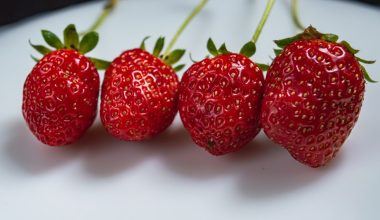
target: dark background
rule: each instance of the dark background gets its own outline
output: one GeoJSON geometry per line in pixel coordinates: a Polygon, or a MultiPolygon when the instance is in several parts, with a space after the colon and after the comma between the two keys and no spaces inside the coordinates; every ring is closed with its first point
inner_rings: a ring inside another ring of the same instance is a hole
{"type": "MultiPolygon", "coordinates": [[[[72,4],[79,3],[87,1],[98,1],[96,0],[3,0],[0,4],[0,25],[2,25],[14,22],[41,12],[58,9],[72,4]]],[[[375,6],[380,6],[380,0],[350,0],[353,1],[359,1],[374,5],[375,6]]]]}
{"type": "Polygon", "coordinates": [[[84,2],[92,0],[2,0],[0,4],[0,25],[2,25],[20,20],[21,19],[41,12],[58,9],[72,4],[84,2]]]}

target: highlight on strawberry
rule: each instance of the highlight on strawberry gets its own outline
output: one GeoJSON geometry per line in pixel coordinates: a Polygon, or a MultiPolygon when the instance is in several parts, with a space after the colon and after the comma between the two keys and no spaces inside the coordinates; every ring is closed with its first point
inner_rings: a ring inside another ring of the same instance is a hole
{"type": "Polygon", "coordinates": [[[99,76],[97,70],[107,68],[108,62],[100,59],[87,57],[84,55],[96,47],[99,39],[97,32],[89,32],[80,39],[78,34],[74,25],[70,24],[64,29],[64,39],[63,43],[54,33],[46,30],[42,30],[42,35],[46,42],[52,49],[42,45],[29,44],[44,56],[41,59],[33,58],[37,63],[27,77],[24,85],[23,92],[22,113],[27,124],[34,135],[43,143],[52,146],[59,146],[72,143],[81,137],[93,122],[96,115],[97,104],[99,89],[99,76]]]}
{"type": "Polygon", "coordinates": [[[171,50],[176,41],[185,28],[190,22],[202,9],[206,4],[208,0],[202,0],[195,8],[183,23],[163,53],[165,39],[161,37],[157,40],[152,53],[146,50],[145,43],[148,37],[144,38],[139,48],[128,50],[124,52],[114,60],[106,71],[104,81],[102,87],[100,117],[103,124],[108,133],[117,138],[128,141],[149,139],[160,133],[170,126],[174,119],[177,112],[178,94],[178,86],[179,82],[176,72],[183,68],[184,64],[175,65],[185,53],[184,49],[171,50]]]}
{"type": "Polygon", "coordinates": [[[256,51],[256,43],[275,1],[269,0],[262,18],[251,41],[250,41],[243,46],[239,53],[234,53],[229,51],[223,43],[218,49],[210,38],[207,45],[208,50],[213,57],[204,59],[193,64],[184,74],[180,83],[179,102],[179,112],[184,126],[190,134],[195,143],[213,155],[223,155],[240,150],[258,134],[260,130],[260,110],[262,95],[264,87],[264,79],[261,67],[265,69],[265,65],[260,65],[250,60],[250,58],[256,51]]]}

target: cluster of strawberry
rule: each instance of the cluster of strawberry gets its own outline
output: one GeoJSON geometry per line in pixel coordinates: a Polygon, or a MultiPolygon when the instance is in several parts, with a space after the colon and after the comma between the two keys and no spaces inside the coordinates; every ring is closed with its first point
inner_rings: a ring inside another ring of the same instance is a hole
{"type": "Polygon", "coordinates": [[[178,110],[184,126],[190,134],[195,143],[214,155],[222,155],[240,150],[258,134],[261,128],[270,139],[286,148],[295,159],[311,167],[322,166],[332,159],[347,138],[358,118],[364,95],[365,81],[373,81],[360,63],[374,63],[355,56],[358,51],[354,49],[345,41],[339,42],[336,35],[320,33],[312,27],[307,28],[304,32],[291,38],[275,41],[279,48],[275,50],[276,56],[270,66],[257,64],[250,60],[256,49],[255,44],[251,42],[246,43],[239,53],[229,52],[224,43],[218,49],[210,38],[207,47],[212,56],[195,63],[186,71],[180,82],[176,74],[184,65],[174,66],[186,52],[181,49],[162,54],[165,38],[158,38],[152,54],[145,49],[145,38],[140,48],[125,51],[111,63],[98,59],[83,56],[95,47],[98,41],[98,35],[94,32],[88,33],[80,40],[74,26],[70,25],[64,30],[64,43],[54,34],[46,30],[42,31],[43,37],[49,45],[55,48],[54,52],[41,45],[31,45],[44,55],[38,62],[26,79],[23,92],[23,115],[30,129],[39,140],[47,145],[58,146],[69,144],[79,139],[92,124],[96,115],[100,85],[97,69],[106,69],[101,91],[100,118],[107,132],[120,139],[128,141],[144,140],[152,137],[165,130],[173,121],[178,110]],[[263,71],[268,70],[267,75],[264,79],[263,71]]]}
{"type": "Polygon", "coordinates": [[[304,32],[293,37],[275,41],[279,49],[275,49],[276,56],[271,65],[267,66],[253,63],[248,57],[254,54],[254,45],[245,44],[239,54],[229,52],[223,44],[218,50],[210,39],[207,47],[210,53],[216,57],[209,59],[205,59],[192,65],[185,73],[181,80],[179,96],[179,112],[184,126],[190,133],[194,141],[213,155],[222,155],[239,150],[256,136],[262,128],[270,139],[286,148],[295,159],[311,167],[320,167],[332,160],[347,138],[358,118],[363,99],[365,86],[365,79],[369,82],[374,82],[360,63],[370,64],[374,62],[362,59],[354,55],[359,51],[352,48],[346,41],[338,42],[338,36],[331,34],[323,34],[310,26],[304,32]],[[268,70],[265,80],[262,70],[268,70]]]}

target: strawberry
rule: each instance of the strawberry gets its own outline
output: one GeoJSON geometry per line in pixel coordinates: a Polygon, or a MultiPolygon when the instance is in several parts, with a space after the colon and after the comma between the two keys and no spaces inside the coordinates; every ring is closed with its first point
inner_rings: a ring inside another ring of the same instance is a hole
{"type": "Polygon", "coordinates": [[[262,69],[266,70],[269,66],[261,64],[257,64],[248,59],[256,52],[256,43],[264,26],[274,4],[275,0],[269,0],[261,19],[251,40],[242,47],[239,53],[233,53],[227,50],[226,45],[222,44],[218,50],[211,38],[207,41],[207,49],[214,58],[206,58],[192,65],[184,74],[181,80],[179,95],[179,113],[184,126],[190,134],[194,142],[211,154],[217,156],[235,152],[241,149],[259,133],[260,129],[260,115],[261,103],[264,86],[264,79],[262,69]]]}
{"type": "Polygon", "coordinates": [[[48,48],[44,46],[31,44],[34,48],[44,55],[38,62],[28,76],[24,84],[22,110],[24,118],[33,134],[43,143],[52,146],[59,146],[69,144],[80,138],[92,123],[96,115],[97,101],[99,90],[99,77],[97,71],[93,62],[104,65],[104,61],[86,58],[83,54],[93,49],[96,45],[98,41],[98,35],[94,32],[90,32],[84,36],[80,42],[74,25],[68,25],[64,32],[64,43],[52,32],[45,30],[42,31],[42,35],[48,44],[57,50],[52,51],[48,48]]]}
{"type": "MultiPolygon", "coordinates": [[[[138,48],[125,51],[111,63],[105,74],[105,78],[102,87],[100,116],[103,124],[107,131],[112,135],[120,139],[127,140],[142,140],[150,138],[166,129],[173,121],[177,111],[178,89],[178,78],[174,69],[170,67],[172,61],[165,63],[155,54],[151,54],[143,49],[138,48]]],[[[175,50],[174,54],[178,60],[185,51],[183,50],[175,50]]],[[[159,41],[163,41],[162,37],[159,41]]]]}
{"type": "Polygon", "coordinates": [[[360,63],[371,63],[375,61],[367,61],[355,56],[358,51],[354,49],[345,41],[337,42],[338,36],[331,34],[321,34],[314,28],[310,26],[304,33],[283,40],[275,41],[280,48],[276,50],[277,56],[269,68],[266,79],[266,86],[263,99],[261,118],[263,129],[268,137],[288,150],[295,159],[311,167],[318,167],[324,165],[333,159],[349,135],[358,119],[363,99],[365,87],[365,79],[370,82],[374,82],[360,63]]]}
{"type": "Polygon", "coordinates": [[[192,65],[184,74],[180,84],[179,107],[179,111],[183,124],[196,144],[203,148],[213,155],[222,155],[237,151],[240,149],[257,135],[260,130],[259,116],[260,106],[263,90],[264,79],[262,71],[257,64],[251,61],[248,57],[254,54],[255,46],[251,41],[243,47],[240,54],[228,52],[224,44],[217,50],[213,41],[209,38],[208,45],[209,52],[216,57],[205,59],[192,65]]]}
{"type": "Polygon", "coordinates": [[[124,52],[113,61],[106,72],[102,88],[100,114],[101,120],[106,130],[113,136],[126,141],[133,141],[150,139],[164,130],[171,125],[177,112],[178,94],[178,86],[179,82],[175,71],[179,71],[184,67],[183,63],[174,67],[172,66],[179,61],[186,51],[182,49],[171,50],[181,33],[190,22],[201,10],[206,4],[208,0],[201,0],[183,23],[175,35],[169,43],[165,51],[161,54],[164,47],[165,38],[161,37],[157,40],[152,53],[148,52],[145,47],[145,42],[148,37],[143,40],[139,48],[128,50],[124,52]]]}

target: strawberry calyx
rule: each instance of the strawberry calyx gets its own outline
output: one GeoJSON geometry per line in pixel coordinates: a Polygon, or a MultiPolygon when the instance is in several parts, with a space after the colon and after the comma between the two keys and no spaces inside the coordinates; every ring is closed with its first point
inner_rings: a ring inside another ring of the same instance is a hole
{"type": "Polygon", "coordinates": [[[207,42],[207,48],[210,54],[215,57],[219,55],[231,53],[227,48],[225,43],[223,43],[218,49],[214,42],[210,37],[207,42]]]}
{"type": "Polygon", "coordinates": [[[363,65],[364,64],[372,64],[376,62],[375,60],[368,60],[361,58],[355,55],[360,51],[351,46],[347,41],[343,40],[339,42],[338,43],[339,37],[339,36],[334,34],[328,33],[322,33],[312,26],[310,26],[304,30],[305,31],[292,37],[282,39],[273,41],[275,42],[275,43],[279,48],[274,49],[275,55],[277,56],[282,52],[285,47],[294,42],[300,40],[311,40],[318,39],[333,43],[337,43],[341,45],[347,49],[350,53],[354,55],[357,61],[359,62],[366,81],[371,83],[375,83],[378,81],[373,80],[363,65]]]}
{"type": "MultiPolygon", "coordinates": [[[[50,31],[46,30],[41,30],[41,33],[45,41],[48,45],[52,47],[56,50],[65,49],[69,49],[77,51],[83,55],[93,50],[96,46],[99,40],[99,35],[95,31],[91,31],[87,33],[82,37],[80,38],[78,33],[74,24],[69,24],[64,30],[63,34],[64,38],[63,43],[57,35],[50,31]]],[[[103,70],[107,68],[111,63],[108,61],[91,57],[86,57],[94,63],[95,67],[99,70],[103,70]]],[[[37,51],[44,56],[54,50],[43,45],[34,45],[29,39],[29,44],[37,51]]],[[[33,56],[30,57],[38,63],[39,59],[33,56]]]]}
{"type": "MultiPolygon", "coordinates": [[[[207,42],[207,48],[210,54],[214,57],[219,55],[231,53],[227,48],[225,43],[223,43],[218,49],[212,38],[209,38],[207,42]]],[[[239,53],[240,54],[247,57],[251,57],[255,54],[256,50],[256,46],[254,42],[250,41],[245,44],[244,44],[239,53]]]]}
{"type": "MultiPolygon", "coordinates": [[[[215,57],[219,55],[221,55],[231,53],[227,48],[225,43],[224,43],[218,48],[215,44],[214,42],[210,37],[207,42],[207,48],[210,54],[215,57]]],[[[252,41],[250,41],[243,45],[239,52],[239,54],[240,54],[249,58],[253,56],[255,54],[256,50],[256,44],[252,41]]],[[[261,69],[265,71],[269,69],[269,65],[265,64],[256,63],[259,67],[261,69]]]]}
{"type": "MultiPolygon", "coordinates": [[[[173,68],[174,71],[177,72],[184,68],[186,64],[179,64],[175,66],[173,65],[175,64],[182,58],[186,51],[185,49],[175,49],[170,52],[166,55],[162,53],[165,43],[165,38],[163,37],[159,37],[156,42],[152,52],[151,51],[152,55],[160,59],[166,64],[173,68]]],[[[140,49],[150,52],[146,48],[145,44],[146,40],[150,38],[151,37],[147,36],[142,41],[140,45],[140,49]]]]}
{"type": "MultiPolygon", "coordinates": [[[[169,42],[168,45],[165,50],[161,55],[161,53],[164,47],[165,39],[164,37],[160,37],[158,38],[154,47],[153,52],[152,54],[160,59],[167,65],[173,68],[174,71],[177,72],[184,68],[186,64],[180,64],[176,66],[172,66],[179,61],[183,56],[186,50],[182,49],[176,49],[172,50],[173,46],[190,22],[204,7],[207,4],[208,0],[200,0],[200,1],[183,22],[173,37],[169,42]]],[[[149,37],[145,37],[142,42],[140,48],[146,51],[145,46],[145,42],[148,38],[149,37]]]]}
{"type": "MultiPolygon", "coordinates": [[[[268,0],[265,10],[263,14],[251,40],[244,44],[241,49],[240,48],[239,54],[248,58],[252,57],[255,54],[256,50],[256,44],[258,40],[264,26],[267,20],[275,2],[275,0],[268,0]]],[[[218,49],[216,46],[214,42],[210,37],[207,42],[207,48],[210,54],[215,57],[221,55],[231,53],[227,48],[225,43],[223,43],[218,49]]],[[[266,71],[269,69],[269,65],[265,64],[262,64],[255,62],[256,64],[261,70],[266,71]]],[[[208,57],[207,55],[206,58],[208,57]]]]}

